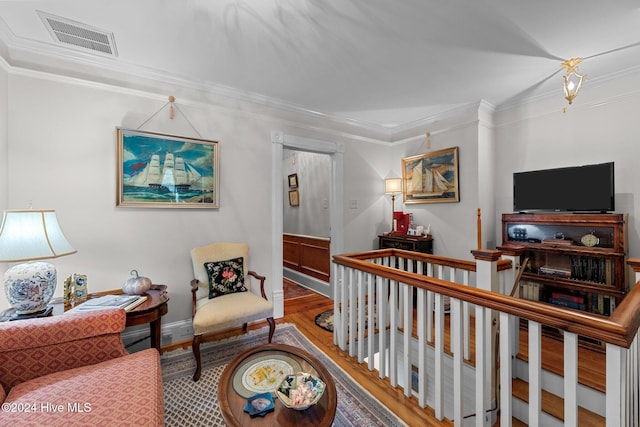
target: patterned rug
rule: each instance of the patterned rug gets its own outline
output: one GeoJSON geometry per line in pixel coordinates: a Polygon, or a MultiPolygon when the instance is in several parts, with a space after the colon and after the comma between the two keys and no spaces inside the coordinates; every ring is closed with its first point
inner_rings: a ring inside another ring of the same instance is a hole
{"type": "Polygon", "coordinates": [[[334,310],[330,309],[317,315],[315,318],[315,324],[321,328],[330,332],[334,332],[334,310]]]}
{"type": "Polygon", "coordinates": [[[284,299],[289,300],[306,296],[314,294],[311,290],[297,284],[296,283],[285,278],[283,281],[283,285],[284,299]]]}
{"type": "MultiPolygon", "coordinates": [[[[241,336],[202,345],[201,349],[202,363],[202,374],[199,382],[193,382],[192,377],[195,367],[195,362],[191,351],[180,350],[162,355],[162,365],[165,407],[165,419],[167,427],[178,426],[225,426],[217,401],[217,387],[218,381],[225,367],[235,356],[248,349],[267,342],[268,331],[266,327],[241,336]]],[[[333,426],[337,427],[378,426],[406,426],[406,424],[380,403],[303,335],[291,324],[277,325],[273,342],[296,346],[304,349],[318,359],[332,375],[335,382],[338,396],[338,405],[333,426]]]]}

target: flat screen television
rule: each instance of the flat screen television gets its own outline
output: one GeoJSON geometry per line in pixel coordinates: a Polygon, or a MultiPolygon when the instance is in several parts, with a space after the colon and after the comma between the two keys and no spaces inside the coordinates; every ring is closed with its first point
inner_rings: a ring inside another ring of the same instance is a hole
{"type": "Polygon", "coordinates": [[[541,211],[555,211],[606,212],[615,211],[614,162],[599,164],[513,173],[513,181],[514,211],[518,212],[541,211]]]}

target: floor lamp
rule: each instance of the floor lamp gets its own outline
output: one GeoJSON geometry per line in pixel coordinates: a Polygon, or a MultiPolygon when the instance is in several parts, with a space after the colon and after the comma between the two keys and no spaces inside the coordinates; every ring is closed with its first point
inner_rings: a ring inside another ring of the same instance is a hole
{"type": "Polygon", "coordinates": [[[392,204],[391,227],[392,232],[396,231],[396,228],[394,220],[395,204],[395,197],[396,193],[402,193],[402,182],[401,178],[385,178],[385,194],[391,194],[392,204]]]}

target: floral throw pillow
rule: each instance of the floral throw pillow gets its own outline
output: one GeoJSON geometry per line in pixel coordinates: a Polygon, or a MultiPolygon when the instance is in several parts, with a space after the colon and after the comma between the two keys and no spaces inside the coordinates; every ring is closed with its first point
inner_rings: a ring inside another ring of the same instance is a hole
{"type": "Polygon", "coordinates": [[[209,280],[209,299],[232,293],[248,291],[244,283],[244,278],[243,257],[223,261],[209,262],[204,263],[204,267],[207,272],[209,280]]]}

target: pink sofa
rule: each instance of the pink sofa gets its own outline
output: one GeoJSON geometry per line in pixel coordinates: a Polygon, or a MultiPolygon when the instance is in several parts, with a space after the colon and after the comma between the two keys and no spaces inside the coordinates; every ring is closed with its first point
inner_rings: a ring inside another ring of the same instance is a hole
{"type": "Polygon", "coordinates": [[[13,426],[164,426],[164,408],[160,359],[156,349],[149,349],[129,355],[123,346],[120,335],[125,326],[126,313],[119,309],[103,310],[28,320],[0,322],[0,400],[2,407],[0,414],[0,425],[13,426]]]}

